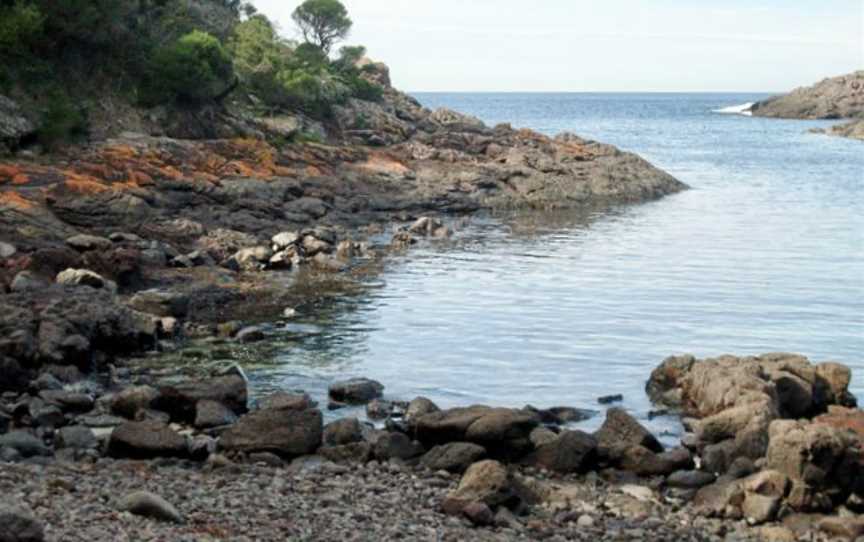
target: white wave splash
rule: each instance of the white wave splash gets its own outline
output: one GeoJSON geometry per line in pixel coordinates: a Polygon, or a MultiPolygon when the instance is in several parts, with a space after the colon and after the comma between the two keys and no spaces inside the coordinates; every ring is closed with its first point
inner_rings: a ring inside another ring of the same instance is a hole
{"type": "Polygon", "coordinates": [[[755,102],[750,102],[744,104],[731,106],[713,110],[714,113],[727,114],[735,114],[747,116],[752,116],[751,108],[752,108],[755,102]]]}

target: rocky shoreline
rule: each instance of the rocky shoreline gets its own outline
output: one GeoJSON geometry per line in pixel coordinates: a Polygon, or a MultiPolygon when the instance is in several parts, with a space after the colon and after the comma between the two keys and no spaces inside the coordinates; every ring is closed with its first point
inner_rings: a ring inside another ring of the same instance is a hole
{"type": "Polygon", "coordinates": [[[474,406],[442,410],[422,396],[407,402],[384,399],[384,385],[364,378],[334,383],[329,392],[331,403],[364,405],[370,418],[382,420],[378,427],[347,417],[325,424],[319,407],[305,394],[280,392],[253,402],[239,368],[204,379],[164,383],[156,376],[115,391],[62,382],[68,375],[45,373],[24,393],[3,393],[0,438],[1,540],[273,540],[288,539],[589,540],[854,540],[864,534],[864,415],[848,392],[851,370],[838,363],[814,364],[795,354],[768,354],[756,357],[703,359],[681,356],[668,358],[654,370],[645,388],[656,403],[681,414],[688,430],[677,447],[667,448],[622,408],[610,408],[600,429],[590,434],[573,427],[588,414],[575,408],[498,408],[474,406]]]}
{"type": "Polygon", "coordinates": [[[864,116],[864,71],[858,71],[851,74],[826,79],[812,86],[797,89],[786,95],[777,96],[755,103],[749,111],[755,116],[773,118],[816,120],[854,119],[852,122],[827,129],[817,129],[813,132],[855,139],[864,139],[864,132],[862,132],[862,120],[857,120],[864,116]]]}

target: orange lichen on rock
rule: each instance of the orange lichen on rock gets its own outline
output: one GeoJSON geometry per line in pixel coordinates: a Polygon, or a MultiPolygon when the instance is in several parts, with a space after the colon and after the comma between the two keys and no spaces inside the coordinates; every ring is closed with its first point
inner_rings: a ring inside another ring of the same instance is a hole
{"type": "Polygon", "coordinates": [[[26,198],[17,192],[9,191],[0,192],[0,205],[10,207],[20,211],[21,210],[28,210],[33,209],[36,205],[34,202],[26,198]]]}
{"type": "Polygon", "coordinates": [[[372,152],[365,162],[358,164],[358,168],[367,172],[380,173],[386,173],[396,175],[403,175],[411,170],[406,165],[388,153],[378,152],[372,152]]]}

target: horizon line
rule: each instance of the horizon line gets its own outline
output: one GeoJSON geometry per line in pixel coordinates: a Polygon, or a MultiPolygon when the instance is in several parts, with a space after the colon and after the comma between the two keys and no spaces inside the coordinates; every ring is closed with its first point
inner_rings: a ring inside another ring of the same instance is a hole
{"type": "Polygon", "coordinates": [[[684,90],[564,90],[411,90],[409,91],[402,91],[411,94],[415,93],[426,94],[445,94],[449,93],[468,94],[764,94],[777,95],[784,94],[784,91],[731,90],[700,90],[696,91],[684,90]]]}

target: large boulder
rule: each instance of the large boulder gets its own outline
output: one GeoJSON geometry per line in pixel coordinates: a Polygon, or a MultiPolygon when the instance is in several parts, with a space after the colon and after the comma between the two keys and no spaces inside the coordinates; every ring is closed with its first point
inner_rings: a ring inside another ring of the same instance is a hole
{"type": "Polygon", "coordinates": [[[385,387],[379,382],[366,378],[353,378],[345,381],[336,382],[330,385],[328,390],[329,396],[332,400],[342,403],[353,404],[364,404],[374,399],[381,397],[385,387]]]}
{"type": "Polygon", "coordinates": [[[791,480],[792,489],[787,500],[789,505],[799,511],[828,511],[843,503],[858,484],[864,464],[860,442],[848,432],[823,423],[811,423],[804,421],[779,420],[772,422],[769,432],[770,439],[766,457],[766,466],[783,474],[791,480]]]}
{"type": "Polygon", "coordinates": [[[285,457],[293,457],[313,453],[321,445],[323,430],[322,414],[318,409],[302,410],[280,409],[264,409],[244,415],[231,427],[223,433],[220,442],[220,447],[226,450],[249,453],[256,452],[270,452],[285,457]]]}
{"type": "Polygon", "coordinates": [[[484,406],[472,406],[429,413],[412,419],[411,423],[416,438],[428,446],[453,442],[471,442],[483,446],[491,456],[513,459],[530,451],[533,447],[530,440],[531,431],[539,425],[539,417],[534,413],[521,410],[502,408],[492,408],[484,406]]]}
{"type": "Polygon", "coordinates": [[[111,411],[115,414],[130,419],[135,419],[137,413],[141,410],[148,410],[159,396],[159,392],[155,388],[145,385],[126,388],[114,395],[111,400],[111,411]]]}
{"type": "Polygon", "coordinates": [[[169,413],[174,421],[193,422],[196,416],[199,401],[208,400],[220,403],[230,409],[236,414],[246,413],[248,400],[247,383],[242,376],[234,374],[202,380],[193,380],[159,387],[159,395],[153,403],[154,408],[169,413]]]}
{"type": "Polygon", "coordinates": [[[189,453],[186,438],[174,431],[165,424],[157,421],[143,421],[141,422],[128,422],[114,429],[109,440],[108,453],[113,457],[121,458],[148,459],[159,457],[185,457],[189,453]]]}
{"type": "Polygon", "coordinates": [[[463,442],[455,442],[446,444],[435,446],[421,458],[420,465],[434,471],[443,470],[456,473],[462,473],[471,465],[485,457],[486,453],[485,448],[476,444],[463,442]]]}
{"type": "Polygon", "coordinates": [[[664,448],[655,436],[622,408],[613,408],[608,410],[604,424],[594,434],[600,447],[611,450],[636,446],[641,446],[653,452],[662,452],[664,448]]]}
{"type": "Polygon", "coordinates": [[[590,434],[580,431],[565,431],[555,439],[540,446],[536,452],[536,461],[538,465],[550,470],[562,473],[583,472],[596,465],[598,441],[590,434]]]}

